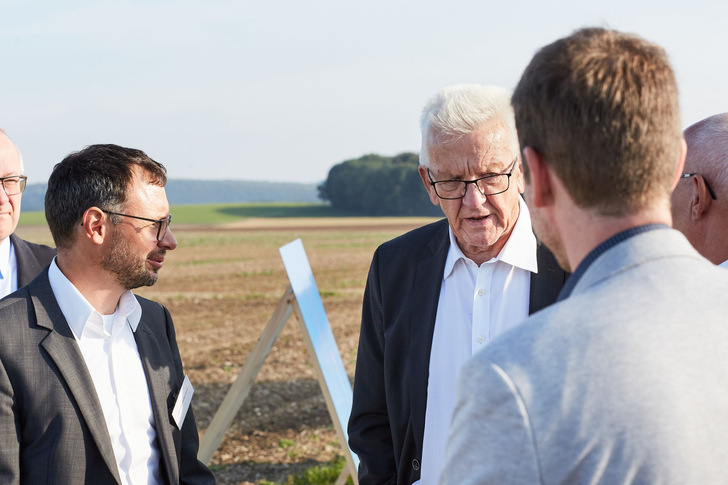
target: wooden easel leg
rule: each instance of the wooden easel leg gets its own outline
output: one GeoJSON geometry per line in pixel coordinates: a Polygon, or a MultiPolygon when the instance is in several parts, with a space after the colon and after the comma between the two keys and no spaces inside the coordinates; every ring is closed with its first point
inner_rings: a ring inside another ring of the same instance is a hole
{"type": "Polygon", "coordinates": [[[345,466],[342,470],[341,474],[340,475],[337,479],[335,483],[335,485],[345,485],[346,482],[350,475],[348,468],[348,466],[345,466]]]}
{"type": "Polygon", "coordinates": [[[208,464],[221,442],[232,421],[249,393],[252,383],[259,372],[274,343],[291,315],[293,310],[292,304],[295,300],[295,296],[289,286],[284,293],[275,310],[265,327],[257,343],[217,411],[213,419],[204,434],[200,443],[198,458],[203,463],[208,464]]]}

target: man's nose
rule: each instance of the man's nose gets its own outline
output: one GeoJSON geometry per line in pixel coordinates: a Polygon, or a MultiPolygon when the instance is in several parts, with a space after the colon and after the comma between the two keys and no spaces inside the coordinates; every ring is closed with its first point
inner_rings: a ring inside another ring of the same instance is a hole
{"type": "Polygon", "coordinates": [[[171,228],[168,228],[163,238],[158,242],[158,246],[159,246],[168,250],[172,250],[176,248],[178,244],[176,239],[171,228]]]}
{"type": "Polygon", "coordinates": [[[463,198],[463,203],[472,206],[477,206],[481,205],[485,201],[487,197],[483,193],[480,188],[477,183],[471,183],[466,184],[466,192],[463,198]]]}

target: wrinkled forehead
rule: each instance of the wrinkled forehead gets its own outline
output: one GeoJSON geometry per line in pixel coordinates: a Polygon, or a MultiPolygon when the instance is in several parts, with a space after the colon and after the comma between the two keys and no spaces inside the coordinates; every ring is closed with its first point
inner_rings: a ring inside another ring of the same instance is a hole
{"type": "Polygon", "coordinates": [[[509,131],[501,126],[495,126],[486,126],[467,134],[456,136],[441,135],[434,138],[428,150],[431,169],[439,174],[455,176],[469,174],[503,173],[511,167],[518,152],[513,150],[512,138],[509,131]]]}

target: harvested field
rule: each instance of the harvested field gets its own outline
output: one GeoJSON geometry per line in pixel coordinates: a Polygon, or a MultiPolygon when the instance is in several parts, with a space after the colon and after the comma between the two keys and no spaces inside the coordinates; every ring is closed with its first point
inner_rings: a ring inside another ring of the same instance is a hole
{"type": "MultiPolygon", "coordinates": [[[[362,297],[369,264],[374,251],[379,244],[413,228],[434,220],[429,218],[335,219],[280,219],[251,220],[224,226],[171,226],[180,246],[168,255],[158,283],[154,287],[138,289],[136,293],[160,302],[169,308],[176,325],[178,342],[186,370],[195,389],[193,406],[200,434],[204,432],[265,326],[289,283],[277,248],[297,238],[303,241],[347,373],[352,378],[355,365],[362,297]]],[[[220,484],[256,484],[263,480],[279,483],[306,468],[329,461],[342,452],[295,317],[291,317],[266,360],[247,398],[210,463],[220,484]]],[[[47,228],[28,226],[17,229],[20,237],[49,244],[51,240],[47,228]]]]}

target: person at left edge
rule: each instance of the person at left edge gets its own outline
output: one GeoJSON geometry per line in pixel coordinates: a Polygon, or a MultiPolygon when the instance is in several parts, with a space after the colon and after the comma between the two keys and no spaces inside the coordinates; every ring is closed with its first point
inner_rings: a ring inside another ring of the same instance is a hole
{"type": "Polygon", "coordinates": [[[164,306],[132,294],[131,289],[155,284],[167,252],[178,244],[169,226],[171,218],[164,189],[166,169],[139,150],[110,145],[93,145],[71,154],[53,168],[45,198],[46,218],[59,253],[55,260],[28,285],[0,301],[0,318],[3,334],[0,344],[0,483],[107,484],[211,484],[216,480],[206,466],[197,460],[198,436],[191,406],[185,414],[173,411],[178,398],[191,392],[184,375],[171,317],[164,306]]]}
{"type": "Polygon", "coordinates": [[[25,189],[27,180],[25,176],[22,157],[18,149],[4,131],[0,129],[0,178],[2,182],[2,190],[0,190],[0,298],[5,296],[30,282],[42,269],[50,263],[56,253],[55,249],[47,246],[26,241],[14,234],[20,217],[22,193],[25,189]]]}
{"type": "Polygon", "coordinates": [[[365,292],[355,377],[353,404],[348,429],[350,446],[360,459],[359,484],[412,484],[427,485],[436,483],[445,459],[445,443],[455,402],[455,382],[461,365],[499,333],[520,323],[529,314],[554,302],[567,276],[546,248],[538,244],[532,230],[528,209],[519,194],[523,189],[521,158],[509,91],[494,86],[458,85],[445,88],[429,101],[421,116],[422,142],[419,173],[433,205],[439,205],[447,218],[412,231],[380,246],[373,257],[365,292]]]}

